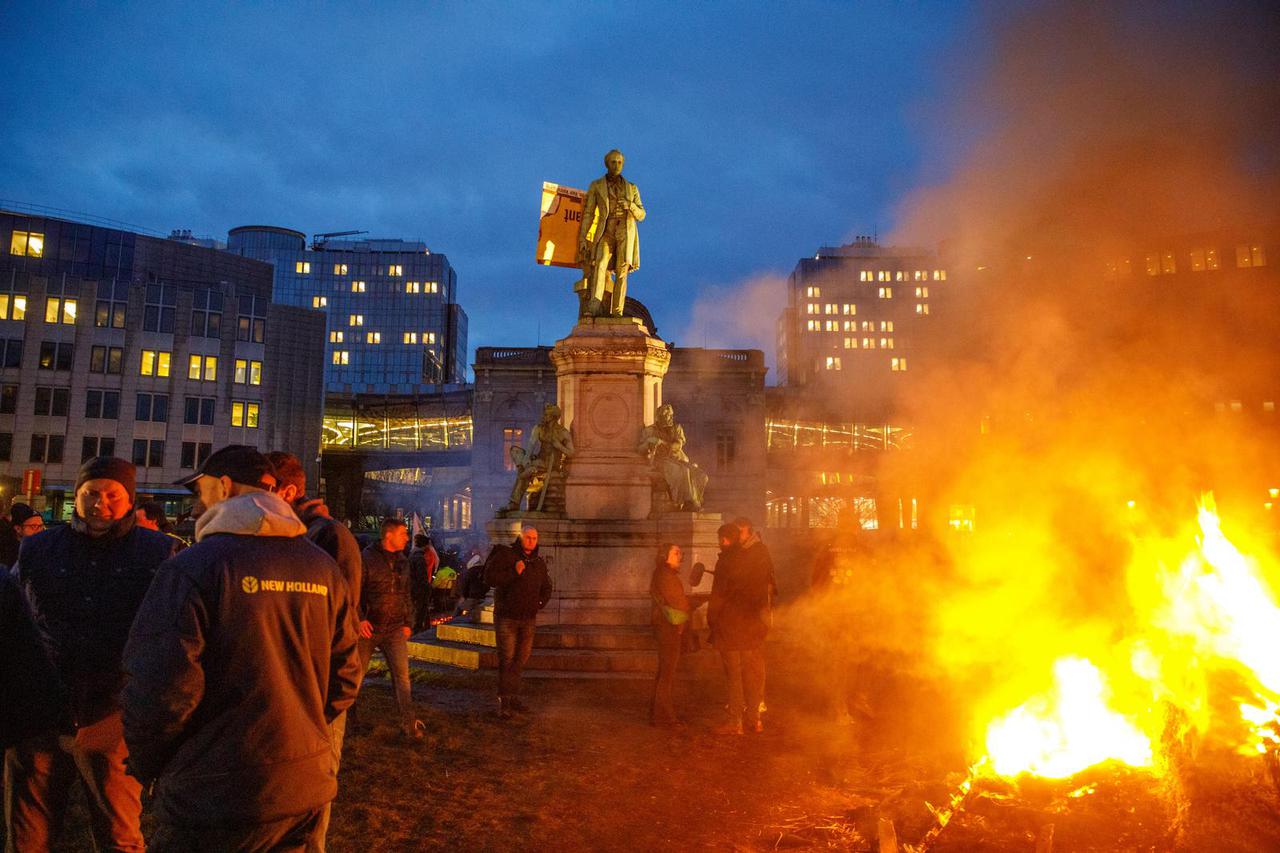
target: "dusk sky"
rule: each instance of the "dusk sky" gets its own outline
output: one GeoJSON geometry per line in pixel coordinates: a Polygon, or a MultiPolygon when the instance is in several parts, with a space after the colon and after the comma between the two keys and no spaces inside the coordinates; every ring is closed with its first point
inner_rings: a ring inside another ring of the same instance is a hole
{"type": "Polygon", "coordinates": [[[961,3],[457,4],[254,5],[237,8],[17,2],[0,8],[3,67],[0,198],[118,220],[167,234],[174,227],[221,238],[238,224],[274,224],[311,233],[351,229],[423,241],[452,261],[470,323],[470,346],[548,344],[568,333],[576,310],[571,271],[534,265],[540,183],[548,180],[582,188],[601,174],[604,151],[619,146],[649,213],[641,228],[642,266],[631,278],[631,294],[649,305],[662,336],[683,345],[760,346],[773,362],[772,328],[784,295],[775,281],[819,246],[894,227],[893,208],[911,188],[935,178],[963,152],[964,140],[936,116],[955,112],[966,74],[985,52],[985,28],[977,12],[961,3]],[[753,314],[720,325],[721,313],[753,314]]]}

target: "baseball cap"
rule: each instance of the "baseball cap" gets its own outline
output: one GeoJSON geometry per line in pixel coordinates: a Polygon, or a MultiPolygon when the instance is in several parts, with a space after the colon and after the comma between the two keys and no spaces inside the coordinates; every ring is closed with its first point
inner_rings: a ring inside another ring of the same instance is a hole
{"type": "Polygon", "coordinates": [[[264,481],[268,478],[274,482],[274,472],[270,461],[254,447],[245,445],[228,445],[210,454],[196,472],[173,483],[194,492],[194,483],[202,476],[218,477],[227,476],[234,482],[258,488],[270,488],[270,483],[264,481]]]}

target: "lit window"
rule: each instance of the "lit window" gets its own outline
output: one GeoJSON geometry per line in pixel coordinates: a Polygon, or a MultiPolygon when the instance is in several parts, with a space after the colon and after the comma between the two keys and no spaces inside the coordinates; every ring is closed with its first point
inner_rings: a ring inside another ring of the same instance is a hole
{"type": "Polygon", "coordinates": [[[188,379],[193,380],[216,381],[217,369],[217,356],[203,356],[196,353],[189,356],[189,364],[188,379]]]}
{"type": "Polygon", "coordinates": [[[246,404],[246,426],[249,428],[257,428],[259,425],[259,416],[260,404],[255,402],[250,402],[246,404]]]}
{"type": "Polygon", "coordinates": [[[231,407],[231,426],[236,427],[257,428],[259,424],[259,412],[260,404],[256,402],[234,400],[231,407]]]}
{"type": "Polygon", "coordinates": [[[1218,254],[1215,248],[1209,248],[1205,250],[1205,261],[1206,269],[1211,271],[1220,269],[1218,254]]]}
{"type": "Polygon", "coordinates": [[[234,363],[233,384],[244,384],[247,382],[248,368],[248,361],[245,359],[235,359],[234,363]]]}
{"type": "Polygon", "coordinates": [[[49,297],[46,304],[45,322],[52,324],[63,324],[74,325],[76,320],[78,303],[75,298],[49,297]]]}
{"type": "Polygon", "coordinates": [[[828,315],[832,314],[836,314],[838,311],[838,305],[833,303],[828,303],[824,305],[823,313],[828,315]]]}
{"type": "Polygon", "coordinates": [[[1276,405],[1274,401],[1264,401],[1262,404],[1263,411],[1268,412],[1276,412],[1276,405]]]}
{"type": "Polygon", "coordinates": [[[820,298],[821,294],[820,288],[815,286],[810,286],[806,288],[806,297],[811,298],[820,298]]]}
{"type": "Polygon", "coordinates": [[[1266,259],[1264,247],[1259,244],[1249,244],[1236,246],[1237,266],[1241,268],[1257,267],[1266,266],[1266,259]]]}
{"type": "Polygon", "coordinates": [[[928,315],[930,306],[924,303],[917,303],[915,308],[916,314],[921,316],[928,315]]]}
{"type": "Polygon", "coordinates": [[[834,332],[839,330],[839,325],[838,321],[830,320],[824,321],[824,330],[830,332],[834,332]]]}
{"type": "Polygon", "coordinates": [[[245,404],[241,401],[233,401],[231,411],[231,425],[237,427],[244,426],[244,414],[245,404]]]}
{"type": "Polygon", "coordinates": [[[841,370],[841,357],[829,356],[826,359],[826,370],[841,370]]]}
{"type": "Polygon", "coordinates": [[[390,265],[388,271],[388,275],[397,277],[403,275],[403,269],[402,265],[390,265]]]}
{"type": "Polygon", "coordinates": [[[894,325],[893,321],[880,321],[880,332],[894,332],[894,325]]]}
{"type": "Polygon", "coordinates": [[[352,281],[351,286],[351,291],[355,293],[362,293],[366,292],[366,283],[363,281],[352,281]]]}
{"type": "Polygon", "coordinates": [[[438,282],[424,282],[424,293],[433,294],[438,294],[438,282]]]}
{"type": "Polygon", "coordinates": [[[856,321],[847,320],[842,323],[842,327],[843,331],[857,331],[857,325],[856,321]]]}
{"type": "Polygon", "coordinates": [[[874,274],[873,271],[867,270],[861,270],[859,280],[863,282],[867,282],[875,280],[873,279],[874,274]]]}
{"type": "Polygon", "coordinates": [[[310,274],[310,262],[304,261],[299,261],[295,263],[295,272],[298,274],[310,274]]]}
{"type": "Polygon", "coordinates": [[[12,234],[10,253],[13,255],[35,257],[43,257],[44,234],[37,232],[18,231],[14,230],[12,234]]]}
{"type": "Polygon", "coordinates": [[[895,272],[895,281],[901,282],[906,280],[906,273],[900,270],[895,272]]]}
{"type": "Polygon", "coordinates": [[[929,287],[916,287],[915,290],[915,294],[917,298],[929,298],[929,287]]]}
{"type": "Polygon", "coordinates": [[[920,270],[916,270],[914,273],[914,280],[917,281],[928,280],[928,271],[920,270]]]}
{"type": "Polygon", "coordinates": [[[380,332],[376,331],[370,331],[366,333],[366,342],[370,344],[380,344],[380,332]]]}
{"type": "Polygon", "coordinates": [[[891,280],[891,276],[890,271],[882,270],[878,272],[877,277],[877,281],[882,282],[886,282],[891,280]]]}
{"type": "Polygon", "coordinates": [[[363,315],[355,314],[351,314],[349,317],[349,326],[363,326],[364,322],[364,318],[363,315]]]}
{"type": "Polygon", "coordinates": [[[875,349],[875,339],[873,338],[864,337],[862,340],[862,349],[875,349]]]}
{"type": "Polygon", "coordinates": [[[806,307],[806,314],[816,314],[820,313],[820,308],[819,304],[815,303],[809,303],[806,307]]]}
{"type": "Polygon", "coordinates": [[[894,349],[894,342],[893,338],[885,337],[881,337],[879,343],[880,349],[894,349]]]}
{"type": "Polygon", "coordinates": [[[418,334],[415,332],[405,332],[403,335],[403,343],[408,344],[418,344],[418,334]]]}
{"type": "Polygon", "coordinates": [[[1176,264],[1174,254],[1169,252],[1163,252],[1160,258],[1160,266],[1162,274],[1171,274],[1176,272],[1176,264]]]}
{"type": "Polygon", "coordinates": [[[335,350],[332,354],[332,364],[337,365],[349,365],[349,351],[341,350],[335,350]]]}
{"type": "Polygon", "coordinates": [[[169,377],[171,364],[171,353],[167,351],[160,351],[142,350],[140,374],[144,376],[169,377]]]}
{"type": "Polygon", "coordinates": [[[1191,270],[1195,272],[1205,271],[1205,254],[1203,249],[1193,249],[1190,253],[1191,270]]]}
{"type": "Polygon", "coordinates": [[[327,307],[327,296],[313,296],[313,308],[322,308],[327,307]]]}
{"type": "Polygon", "coordinates": [[[907,361],[905,357],[895,357],[891,359],[891,370],[895,372],[902,372],[907,370],[907,361]]]}
{"type": "Polygon", "coordinates": [[[857,339],[854,337],[845,337],[843,343],[845,349],[857,349],[857,339]]]}
{"type": "Polygon", "coordinates": [[[845,315],[856,315],[857,309],[856,304],[844,303],[842,306],[842,313],[845,315]]]}
{"type": "Polygon", "coordinates": [[[413,294],[420,293],[421,291],[421,282],[413,281],[407,281],[405,287],[405,292],[413,294]]]}
{"type": "Polygon", "coordinates": [[[428,344],[436,344],[436,332],[423,332],[423,343],[428,344]]]}
{"type": "Polygon", "coordinates": [[[886,299],[891,299],[893,295],[892,288],[890,287],[879,287],[879,298],[886,299]]]}
{"type": "Polygon", "coordinates": [[[329,334],[329,341],[332,343],[342,343],[344,339],[344,331],[331,331],[329,334]]]}
{"type": "Polygon", "coordinates": [[[821,327],[821,321],[813,319],[807,320],[807,331],[820,331],[821,327]]]}
{"type": "Polygon", "coordinates": [[[258,360],[250,360],[249,384],[256,386],[261,384],[262,362],[258,360]]]}
{"type": "Polygon", "coordinates": [[[339,264],[335,263],[333,269],[333,275],[344,276],[348,274],[348,264],[339,264]]]}
{"type": "Polygon", "coordinates": [[[861,330],[865,332],[875,330],[875,323],[872,321],[863,320],[861,324],[861,330]]]}
{"type": "Polygon", "coordinates": [[[1146,274],[1150,276],[1158,275],[1160,271],[1159,260],[1159,254],[1148,253],[1144,255],[1144,262],[1146,274]]]}
{"type": "Polygon", "coordinates": [[[26,311],[28,297],[24,294],[0,292],[0,319],[24,320],[26,311]]]}

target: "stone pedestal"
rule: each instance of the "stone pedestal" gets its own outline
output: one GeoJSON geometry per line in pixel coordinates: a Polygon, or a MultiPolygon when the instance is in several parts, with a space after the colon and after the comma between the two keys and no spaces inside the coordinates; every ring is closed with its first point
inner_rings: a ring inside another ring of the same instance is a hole
{"type": "Polygon", "coordinates": [[[550,356],[557,369],[558,395],[564,423],[571,431],[577,453],[569,464],[565,484],[565,516],[575,520],[646,520],[651,512],[651,485],[649,465],[637,452],[644,425],[653,423],[656,409],[661,405],[661,382],[671,358],[664,342],[651,336],[639,320],[632,318],[581,319],[567,338],[558,341],[550,356]]]}

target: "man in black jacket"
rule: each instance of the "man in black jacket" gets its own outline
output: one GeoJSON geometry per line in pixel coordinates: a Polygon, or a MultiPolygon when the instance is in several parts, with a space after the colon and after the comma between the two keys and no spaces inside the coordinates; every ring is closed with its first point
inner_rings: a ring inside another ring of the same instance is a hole
{"type": "Polygon", "coordinates": [[[382,651],[391,673],[400,717],[401,733],[408,738],[422,739],[425,728],[416,716],[413,706],[409,677],[407,641],[411,633],[413,610],[409,564],[403,550],[408,542],[408,532],[403,518],[386,518],[381,525],[381,539],[363,550],[364,581],[362,587],[360,634],[360,651],[362,668],[367,668],[375,648],[382,651]]]}
{"type": "Polygon", "coordinates": [[[295,850],[312,843],[323,807],[337,792],[328,724],[354,701],[359,679],[356,626],[342,574],[332,559],[305,538],[306,529],[286,502],[262,488],[271,464],[254,448],[232,444],[210,455],[197,473],[181,482],[196,492],[206,509],[197,522],[194,545],[164,565],[140,607],[125,654],[124,730],[130,748],[129,772],[153,789],[158,828],[148,848],[153,853],[236,850],[295,850]]]}
{"type": "MultiPolygon", "coordinates": [[[[306,497],[306,474],[298,457],[285,451],[273,451],[266,455],[274,471],[277,495],[290,504],[298,518],[307,527],[306,538],[323,550],[337,563],[346,583],[350,609],[358,615],[363,570],[361,550],[354,536],[346,526],[333,520],[327,507],[322,500],[306,497]]],[[[344,710],[330,723],[330,740],[333,752],[333,768],[335,776],[339,771],[348,714],[344,710]]],[[[323,853],[331,812],[331,802],[323,807],[319,826],[311,844],[307,848],[309,853],[323,853]]]]}
{"type": "Polygon", "coordinates": [[[494,588],[495,606],[495,630],[499,662],[499,717],[508,718],[514,713],[527,710],[519,698],[522,671],[532,651],[537,614],[550,600],[552,588],[545,561],[538,553],[538,532],[533,526],[524,526],[520,536],[509,546],[495,546],[486,565],[484,581],[494,588]]]}
{"type": "MultiPolygon", "coordinates": [[[[91,831],[100,849],[142,851],[144,842],[140,829],[141,786],[125,772],[126,746],[121,731],[120,692],[126,678],[120,661],[132,621],[159,565],[172,553],[173,545],[164,535],[136,527],[134,513],[135,466],[119,458],[93,457],[78,473],[71,523],[24,538],[14,574],[47,641],[65,705],[43,721],[43,731],[16,744],[5,753],[7,850],[46,851],[62,825],[72,783],[79,777],[87,789],[91,831]]],[[[31,684],[27,690],[45,690],[49,685],[31,684]]]]}

